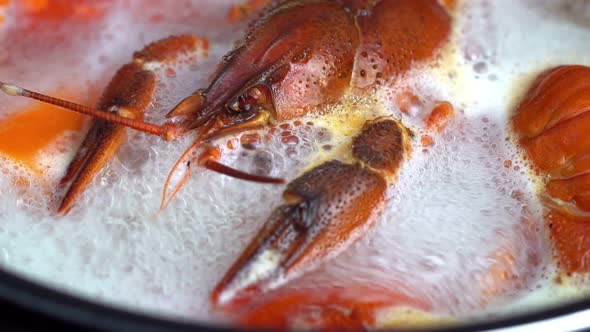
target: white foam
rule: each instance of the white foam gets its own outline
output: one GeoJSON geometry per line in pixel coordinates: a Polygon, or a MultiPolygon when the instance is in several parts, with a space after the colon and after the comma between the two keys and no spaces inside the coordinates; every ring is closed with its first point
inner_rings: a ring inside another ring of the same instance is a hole
{"type": "MultiPolygon", "coordinates": [[[[413,86],[423,101],[402,120],[421,136],[420,126],[436,101],[450,100],[459,115],[426,153],[416,141],[412,159],[405,164],[398,183],[389,190],[390,202],[376,228],[349,251],[302,279],[300,287],[325,283],[378,282],[431,304],[437,313],[474,318],[480,310],[518,300],[547,275],[546,247],[533,187],[514,148],[505,140],[509,135],[505,127],[514,99],[533,75],[551,65],[572,62],[590,64],[587,23],[567,20],[548,9],[552,3],[500,1],[468,1],[457,22],[455,44],[430,74],[415,73],[405,83],[413,86]],[[505,266],[509,281],[496,283],[489,271],[499,265],[505,266]],[[510,252],[509,259],[498,256],[498,252],[510,252]],[[512,160],[510,168],[505,168],[504,161],[512,160]]],[[[192,320],[212,320],[208,302],[211,290],[280,201],[283,186],[256,185],[198,169],[167,210],[156,216],[166,176],[182,152],[193,142],[190,136],[173,143],[164,143],[158,138],[130,132],[129,142],[123,145],[112,162],[103,169],[69,216],[57,220],[47,212],[46,185],[3,159],[2,164],[9,171],[0,173],[0,265],[68,291],[132,309],[192,320]],[[24,187],[12,186],[15,174],[27,178],[30,185],[24,187]]],[[[161,2],[157,7],[146,7],[142,1],[132,1],[127,7],[115,0],[101,25],[77,26],[79,34],[63,28],[43,32],[24,43],[5,31],[12,29],[10,19],[2,29],[3,42],[15,45],[0,69],[0,77],[40,91],[53,91],[57,82],[83,82],[81,92],[103,87],[117,67],[130,61],[132,53],[149,42],[171,34],[191,33],[211,39],[209,57],[178,68],[173,78],[164,76],[146,119],[161,123],[163,115],[185,96],[206,85],[222,55],[229,50],[244,24],[227,24],[224,20],[231,0],[218,2],[192,1],[179,10],[176,1],[161,2]]],[[[305,119],[298,125],[272,133],[261,131],[262,140],[256,147],[223,148],[223,163],[250,172],[293,179],[323,150],[325,157],[340,153],[352,135],[333,133],[327,118],[305,119]]],[[[29,102],[13,98],[0,105],[0,118],[29,102]]],[[[385,111],[400,116],[399,110],[391,103],[385,111]]],[[[346,125],[357,115],[337,118],[346,125]]]]}

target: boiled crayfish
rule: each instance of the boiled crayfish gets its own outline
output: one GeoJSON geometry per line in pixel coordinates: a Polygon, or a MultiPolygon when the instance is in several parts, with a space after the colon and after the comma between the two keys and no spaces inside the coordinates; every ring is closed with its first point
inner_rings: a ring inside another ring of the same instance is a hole
{"type": "MultiPolygon", "coordinates": [[[[0,87],[6,94],[37,99],[98,118],[60,184],[67,191],[58,209],[61,214],[67,213],[101,167],[106,163],[121,144],[127,127],[173,140],[190,131],[197,131],[196,141],[179,160],[172,171],[185,167],[184,177],[169,190],[164,190],[162,206],[166,205],[188,179],[188,169],[196,164],[234,177],[260,182],[281,183],[282,179],[251,175],[220,164],[214,154],[206,152],[195,158],[193,152],[204,145],[224,136],[263,127],[274,121],[293,119],[337,102],[346,94],[363,94],[380,87],[390,87],[415,65],[432,59],[449,38],[451,19],[447,8],[436,0],[337,0],[274,1],[266,7],[241,44],[225,58],[211,84],[186,98],[168,114],[170,122],[160,125],[143,122],[143,113],[150,101],[156,85],[155,67],[195,51],[200,40],[191,36],[176,36],[158,41],[135,53],[133,61],[120,69],[105,90],[96,110],[29,91],[11,84],[1,83],[0,87]]],[[[315,167],[289,183],[283,195],[283,204],[272,213],[266,224],[212,292],[211,301],[216,308],[232,309],[282,285],[343,251],[373,224],[385,202],[386,188],[395,180],[400,164],[410,156],[410,133],[398,119],[386,116],[367,121],[352,143],[352,162],[332,160],[315,167]]],[[[320,327],[361,327],[372,323],[376,309],[394,304],[400,299],[386,296],[378,301],[368,303],[340,301],[336,291],[331,298],[332,303],[347,308],[350,312],[330,315],[310,324],[320,327]]],[[[296,302],[283,315],[296,316],[299,307],[316,303],[310,299],[296,302]]],[[[279,319],[268,324],[287,327],[288,321],[279,319]]],[[[248,325],[260,324],[253,315],[244,321],[248,325]]],[[[453,111],[447,106],[442,114],[449,115],[453,111]]]]}

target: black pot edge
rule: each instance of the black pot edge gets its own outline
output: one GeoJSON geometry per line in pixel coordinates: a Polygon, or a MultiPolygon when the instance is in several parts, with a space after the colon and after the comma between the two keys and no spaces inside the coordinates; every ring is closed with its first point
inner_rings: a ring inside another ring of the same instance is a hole
{"type": "MultiPolygon", "coordinates": [[[[111,307],[67,294],[58,291],[35,283],[0,268],[0,316],[5,316],[0,321],[0,328],[7,322],[16,327],[24,327],[33,324],[33,329],[59,327],[62,332],[81,330],[85,331],[108,332],[128,331],[133,332],[172,332],[217,331],[221,332],[238,330],[221,327],[214,327],[158,318],[111,307]],[[10,306],[9,310],[4,310],[6,306],[10,306]],[[12,319],[7,314],[13,315],[12,319]]],[[[425,332],[460,332],[489,330],[519,326],[540,321],[563,316],[590,309],[590,298],[552,308],[533,312],[491,322],[474,323],[452,328],[413,330],[425,332]]]]}

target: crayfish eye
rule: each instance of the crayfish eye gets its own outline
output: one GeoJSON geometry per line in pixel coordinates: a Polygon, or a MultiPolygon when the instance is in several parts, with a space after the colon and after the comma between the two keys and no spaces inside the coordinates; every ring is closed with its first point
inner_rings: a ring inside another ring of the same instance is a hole
{"type": "Polygon", "coordinates": [[[246,115],[256,110],[259,106],[267,103],[270,99],[268,90],[265,88],[260,86],[256,86],[249,89],[244,93],[234,100],[235,101],[226,105],[226,109],[229,113],[234,114],[241,114],[246,115]]]}

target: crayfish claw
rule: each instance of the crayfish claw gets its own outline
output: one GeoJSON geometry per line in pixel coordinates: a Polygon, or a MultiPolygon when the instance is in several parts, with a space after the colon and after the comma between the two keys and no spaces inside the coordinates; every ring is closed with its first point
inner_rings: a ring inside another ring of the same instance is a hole
{"type": "Polygon", "coordinates": [[[368,230],[380,214],[385,202],[388,183],[393,179],[409,150],[407,130],[391,117],[384,117],[368,122],[361,133],[353,141],[353,155],[359,162],[350,164],[334,160],[326,162],[314,168],[292,181],[283,193],[283,204],[276,209],[261,230],[215,288],[212,294],[212,305],[223,308],[230,308],[238,304],[250,301],[255,296],[278,287],[304,273],[317,267],[323,262],[339,254],[368,230]]]}
{"type": "Polygon", "coordinates": [[[256,294],[277,287],[307,270],[312,269],[326,258],[335,256],[361,235],[369,227],[385,198],[386,182],[383,178],[359,165],[351,165],[336,161],[329,161],[311,170],[289,184],[284,194],[285,204],[276,209],[265,225],[213,292],[212,300],[215,305],[223,307],[247,300],[256,294]]]}
{"type": "MultiPolygon", "coordinates": [[[[61,215],[68,214],[78,198],[85,190],[92,181],[95,175],[101,170],[104,165],[110,161],[120,146],[126,140],[126,127],[119,124],[96,120],[77,154],[60,183],[60,188],[66,188],[71,180],[71,184],[62,200],[57,212],[61,215]]],[[[144,70],[133,64],[129,64],[122,67],[116,74],[103,94],[98,108],[106,112],[112,109],[126,110],[121,115],[131,119],[142,118],[142,112],[149,104],[151,97],[156,85],[156,78],[154,74],[144,70]]]]}
{"type": "MultiPolygon", "coordinates": [[[[152,43],[134,54],[133,61],[121,67],[106,87],[95,110],[19,88],[28,97],[50,103],[87,114],[97,116],[101,119],[95,121],[84,142],[60,183],[60,189],[67,191],[58,208],[58,214],[65,215],[72,208],[78,198],[92,181],[94,175],[98,173],[103,166],[110,161],[126,138],[126,125],[147,133],[159,135],[168,140],[174,139],[183,132],[178,126],[168,124],[160,126],[143,122],[143,113],[148,107],[154,94],[157,82],[157,76],[154,69],[161,65],[173,63],[181,56],[194,56],[202,43],[195,36],[173,36],[152,43]],[[113,121],[112,117],[116,117],[118,121],[113,121]]],[[[0,85],[0,89],[4,88],[10,92],[15,89],[8,85],[0,85]]]]}
{"type": "Polygon", "coordinates": [[[59,185],[61,189],[68,188],[61,201],[57,211],[57,215],[66,215],[74,206],[80,196],[92,181],[94,177],[111,158],[115,153],[119,146],[123,143],[126,136],[125,128],[121,126],[107,123],[101,123],[95,125],[87,136],[67,170],[59,185]]]}

